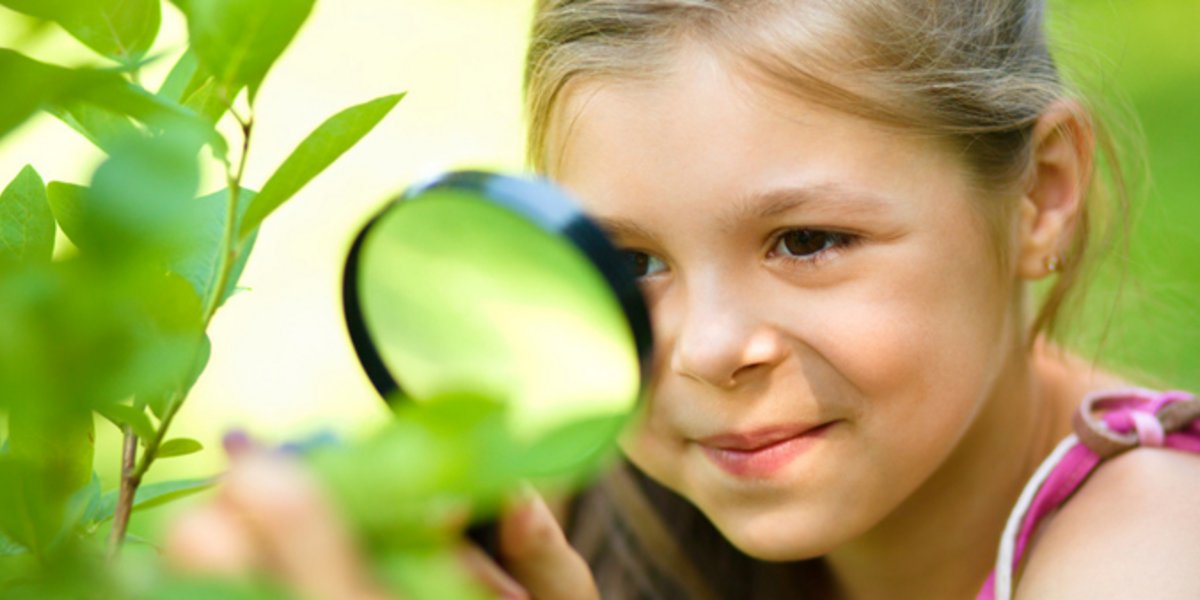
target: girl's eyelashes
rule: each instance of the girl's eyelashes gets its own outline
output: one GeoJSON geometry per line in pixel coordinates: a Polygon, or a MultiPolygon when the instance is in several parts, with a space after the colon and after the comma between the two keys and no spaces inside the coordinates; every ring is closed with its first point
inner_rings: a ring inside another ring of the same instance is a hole
{"type": "Polygon", "coordinates": [[[796,261],[811,266],[832,258],[840,251],[853,245],[861,239],[857,235],[842,232],[814,229],[792,229],[781,232],[772,247],[771,254],[789,261],[796,261]]]}
{"type": "MultiPolygon", "coordinates": [[[[789,229],[778,234],[773,240],[769,256],[800,264],[805,267],[816,266],[827,260],[834,258],[841,251],[852,246],[861,240],[860,236],[843,232],[815,229],[789,229]]],[[[661,258],[642,250],[626,249],[621,251],[632,273],[639,279],[659,274],[668,268],[661,258]]]]}
{"type": "Polygon", "coordinates": [[[623,250],[622,253],[625,257],[632,273],[638,278],[646,277],[663,271],[666,267],[663,261],[659,258],[651,254],[642,251],[634,250],[623,250]]]}

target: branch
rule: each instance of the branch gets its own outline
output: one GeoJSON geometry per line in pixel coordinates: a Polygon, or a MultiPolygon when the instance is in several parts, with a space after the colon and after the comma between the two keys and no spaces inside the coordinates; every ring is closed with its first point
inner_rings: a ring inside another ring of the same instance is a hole
{"type": "Polygon", "coordinates": [[[135,471],[136,454],[138,439],[129,425],[124,425],[122,429],[123,433],[123,443],[121,477],[118,498],[109,539],[108,554],[110,560],[115,560],[119,554],[126,534],[135,494],[141,478],[135,471]]]}

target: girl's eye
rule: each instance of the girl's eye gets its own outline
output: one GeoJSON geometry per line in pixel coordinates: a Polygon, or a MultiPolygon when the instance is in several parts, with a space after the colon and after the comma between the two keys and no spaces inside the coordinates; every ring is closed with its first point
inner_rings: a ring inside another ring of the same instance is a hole
{"type": "Polygon", "coordinates": [[[796,229],[787,231],[780,235],[774,249],[775,253],[788,258],[808,261],[812,261],[831,251],[848,246],[855,240],[853,235],[831,231],[808,229],[796,229]]]}
{"type": "Polygon", "coordinates": [[[622,252],[626,258],[633,274],[639,278],[655,274],[665,269],[665,266],[661,259],[647,253],[633,250],[627,250],[622,252]]]}

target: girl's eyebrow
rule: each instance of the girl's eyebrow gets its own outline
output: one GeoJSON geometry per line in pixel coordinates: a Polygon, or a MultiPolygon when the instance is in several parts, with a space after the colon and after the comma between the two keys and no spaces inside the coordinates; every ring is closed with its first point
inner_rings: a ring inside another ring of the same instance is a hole
{"type": "Polygon", "coordinates": [[[812,207],[842,215],[856,216],[866,214],[877,214],[889,206],[889,202],[883,197],[868,191],[853,189],[834,183],[822,183],[809,186],[774,188],[750,194],[734,203],[725,221],[731,224],[749,219],[764,220],[803,207],[812,207]]]}
{"type": "Polygon", "coordinates": [[[590,219],[611,238],[618,241],[631,239],[651,241],[656,240],[656,236],[633,220],[622,217],[606,217],[594,215],[589,215],[590,219]]]}

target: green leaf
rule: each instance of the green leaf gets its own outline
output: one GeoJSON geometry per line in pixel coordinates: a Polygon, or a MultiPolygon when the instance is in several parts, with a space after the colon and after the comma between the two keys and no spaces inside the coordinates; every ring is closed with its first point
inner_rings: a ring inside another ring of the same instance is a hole
{"type": "Polygon", "coordinates": [[[91,71],[77,71],[49,65],[33,60],[22,54],[8,49],[0,48],[0,89],[22,91],[17,94],[5,94],[4,102],[0,102],[0,137],[4,136],[23,122],[45,103],[70,95],[86,84],[102,83],[103,77],[93,76],[91,71]]]}
{"type": "Polygon", "coordinates": [[[7,96],[0,104],[0,138],[12,130],[43,106],[64,112],[77,103],[84,102],[120,115],[125,115],[157,128],[192,128],[210,145],[219,158],[227,151],[227,144],[211,124],[192,111],[169,100],[151,94],[139,86],[129,83],[117,72],[85,68],[71,69],[37,61],[12,50],[0,48],[0,89],[19,89],[22,93],[7,96]]]}
{"type": "Polygon", "coordinates": [[[86,45],[99,53],[127,64],[132,64],[150,48],[159,30],[161,19],[160,0],[0,0],[0,4],[29,15],[58,22],[64,29],[86,45]]]}
{"type": "MultiPolygon", "coordinates": [[[[168,268],[182,276],[192,284],[200,298],[208,298],[216,281],[228,212],[229,190],[222,190],[213,194],[196,199],[199,213],[194,222],[193,233],[195,240],[185,251],[172,259],[168,268]]],[[[239,245],[238,253],[235,257],[225,291],[220,299],[222,303],[236,288],[236,284],[252,251],[256,235],[252,236],[239,245]]],[[[237,231],[243,215],[256,195],[254,191],[243,188],[238,195],[238,205],[235,211],[234,231],[237,231]]]]}
{"type": "Polygon", "coordinates": [[[189,438],[175,438],[166,441],[160,445],[157,455],[158,458],[165,458],[188,455],[199,452],[203,449],[203,445],[199,441],[189,438]]]}
{"type": "Polygon", "coordinates": [[[260,225],[265,218],[371,131],[395,106],[405,94],[397,94],[379,98],[345,109],[324,122],[299,145],[269,179],[247,211],[239,230],[239,237],[243,238],[260,225]]]}
{"type": "Polygon", "coordinates": [[[154,428],[145,412],[129,405],[118,403],[97,407],[96,411],[119,428],[128,425],[138,437],[144,440],[152,438],[156,433],[154,428]]]}
{"type": "Polygon", "coordinates": [[[49,183],[46,189],[50,208],[56,221],[67,237],[78,246],[82,238],[86,237],[82,214],[87,188],[79,185],[55,181],[49,183]]]}
{"type": "Polygon", "coordinates": [[[196,348],[191,368],[186,376],[177,387],[180,396],[175,396],[173,391],[169,391],[152,394],[146,399],[146,403],[156,418],[162,420],[169,409],[172,402],[186,396],[204,370],[210,358],[211,352],[211,342],[206,334],[201,336],[199,344],[196,348]]]}
{"type": "Polygon", "coordinates": [[[21,263],[48,263],[53,253],[55,226],[44,183],[32,166],[25,166],[0,195],[0,265],[6,262],[21,263]]]}
{"type": "MultiPolygon", "coordinates": [[[[140,485],[136,491],[133,504],[133,511],[142,510],[158,506],[204,491],[216,485],[217,477],[175,480],[140,485]]],[[[105,520],[111,519],[114,512],[118,496],[117,490],[106,493],[102,498],[100,510],[105,520]]]]}
{"type": "Polygon", "coordinates": [[[157,93],[159,96],[175,102],[181,102],[198,74],[198,62],[192,49],[188,48],[181,56],[171,70],[157,93]]]}
{"type": "Polygon", "coordinates": [[[119,114],[82,102],[76,102],[67,105],[49,107],[49,111],[69,126],[74,129],[103,151],[110,153],[120,140],[142,134],[127,116],[119,114]]]}
{"type": "Polygon", "coordinates": [[[187,15],[190,40],[201,65],[216,77],[226,103],[230,103],[242,87],[249,87],[252,105],[262,81],[271,67],[290,43],[311,12],[315,0],[190,0],[186,2],[176,2],[187,15]]]}

